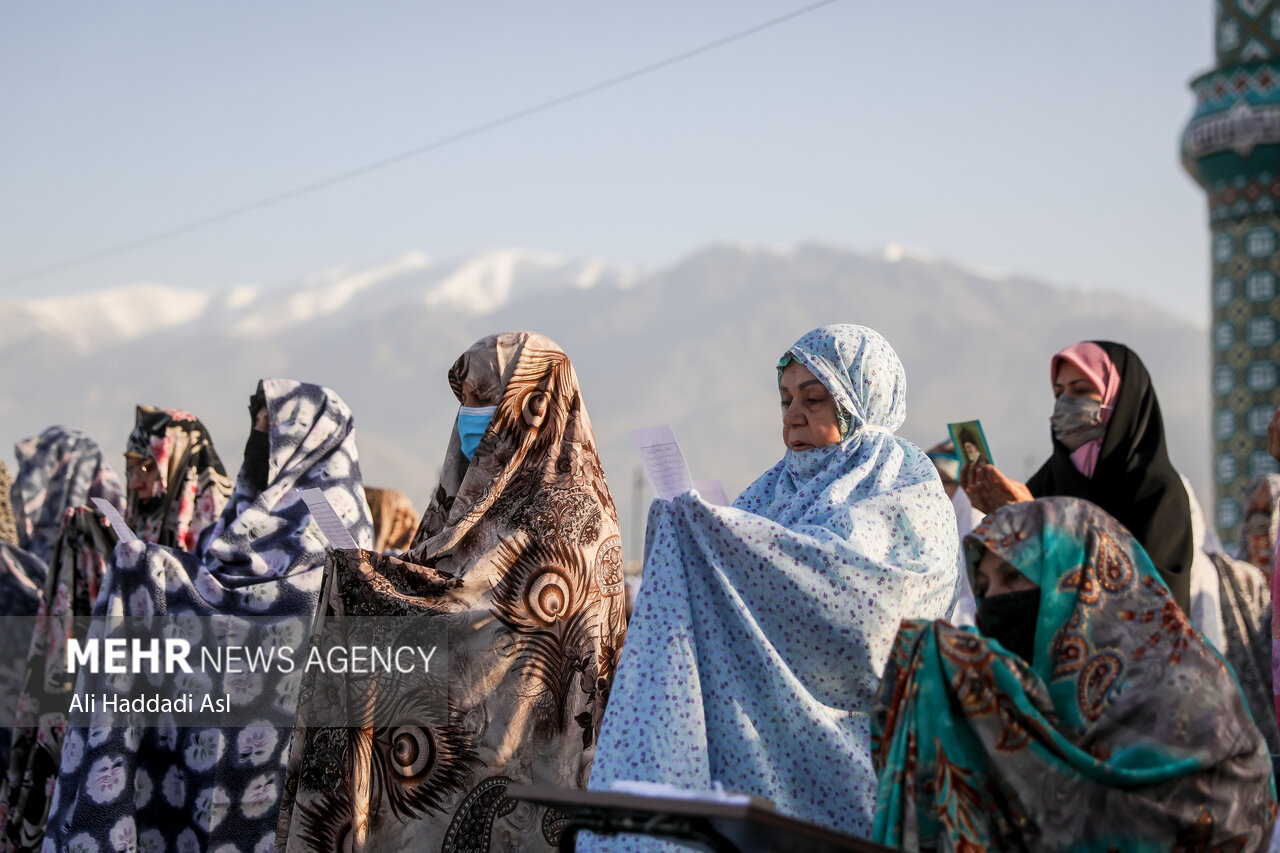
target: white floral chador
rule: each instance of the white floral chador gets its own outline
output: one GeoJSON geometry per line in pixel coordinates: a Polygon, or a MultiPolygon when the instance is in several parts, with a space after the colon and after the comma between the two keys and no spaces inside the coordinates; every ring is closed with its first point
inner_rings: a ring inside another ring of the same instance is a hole
{"type": "MultiPolygon", "coordinates": [[[[600,737],[589,787],[606,790],[616,780],[639,780],[704,791],[716,784],[771,800],[781,813],[847,833],[865,835],[871,830],[877,780],[870,757],[870,711],[898,626],[903,618],[939,618],[952,609],[961,558],[954,514],[932,462],[920,448],[893,434],[905,420],[905,373],[885,338],[865,327],[838,325],[816,329],[796,342],[782,361],[799,361],[829,390],[846,429],[838,444],[786,455],[727,507],[713,506],[692,492],[651,504],[646,535],[644,578],[600,737]]],[[[659,842],[624,836],[607,841],[583,839],[578,849],[653,849],[659,842]]]]}

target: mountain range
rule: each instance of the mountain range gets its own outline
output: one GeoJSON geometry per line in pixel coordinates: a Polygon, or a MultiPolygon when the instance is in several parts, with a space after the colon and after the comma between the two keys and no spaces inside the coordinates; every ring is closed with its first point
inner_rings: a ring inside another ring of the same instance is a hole
{"type": "Polygon", "coordinates": [[[494,331],[529,328],[554,338],[573,359],[624,527],[627,556],[637,556],[645,501],[628,429],[670,422],[698,479],[721,479],[731,497],[783,454],[774,365],[790,344],[812,327],[843,321],[871,326],[886,336],[906,366],[908,418],[900,433],[925,447],[945,438],[947,422],[981,418],[997,465],[1014,477],[1028,476],[1049,453],[1050,355],[1083,338],[1126,342],[1144,358],[1159,392],[1174,463],[1190,477],[1206,507],[1209,501],[1209,355],[1206,331],[1154,305],[1113,293],[1056,286],[1025,276],[984,271],[897,244],[874,254],[808,243],[787,249],[715,244],[659,269],[529,250],[493,250],[445,262],[414,251],[369,267],[329,269],[281,287],[230,286],[210,293],[150,282],[55,298],[1,300],[0,441],[6,445],[57,422],[87,430],[112,454],[122,452],[137,403],[185,408],[204,420],[230,470],[238,466],[247,429],[247,398],[263,376],[285,376],[330,386],[354,409],[365,483],[401,488],[422,508],[435,483],[457,404],[445,381],[448,367],[475,340],[494,331]]]}

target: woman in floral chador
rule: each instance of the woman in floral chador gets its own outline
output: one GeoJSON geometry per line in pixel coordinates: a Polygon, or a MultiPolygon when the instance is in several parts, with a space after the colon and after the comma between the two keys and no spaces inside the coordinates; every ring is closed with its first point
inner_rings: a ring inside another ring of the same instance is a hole
{"type": "Polygon", "coordinates": [[[125,508],[125,487],[97,443],[83,432],[56,425],[14,446],[20,467],[12,488],[19,542],[48,564],[33,631],[17,645],[26,661],[5,776],[0,783],[0,849],[6,853],[34,853],[41,849],[48,804],[57,773],[73,679],[67,672],[66,649],[69,639],[84,640],[106,564],[117,539],[89,500],[100,497],[123,512],[125,508]]]}
{"type": "Polygon", "coordinates": [[[97,442],[81,431],[53,425],[39,435],[17,443],[14,450],[19,464],[12,487],[12,507],[17,523],[18,545],[50,564],[54,546],[62,528],[66,511],[88,504],[92,498],[103,498],[123,512],[124,506],[124,485],[109,463],[97,442]]]}
{"type": "Polygon", "coordinates": [[[777,368],[786,456],[740,495],[732,507],[714,506],[692,492],[651,505],[646,538],[644,578],[604,727],[590,787],[607,790],[614,781],[638,780],[706,791],[716,784],[772,800],[780,812],[847,833],[865,835],[871,828],[876,778],[870,759],[870,710],[898,624],[904,617],[938,618],[951,611],[956,592],[959,551],[955,517],[938,475],[926,452],[894,434],[905,418],[905,371],[886,339],[864,326],[837,325],[815,329],[793,344],[777,368]]]}
{"type": "Polygon", "coordinates": [[[284,778],[284,759],[297,708],[301,671],[323,573],[325,542],[298,492],[320,488],[357,544],[372,546],[372,528],[362,489],[352,416],[344,402],[329,389],[287,380],[263,380],[250,408],[255,427],[235,489],[219,520],[202,535],[197,556],[141,541],[119,544],[104,579],[88,639],[181,639],[191,643],[193,671],[104,673],[83,669],[76,676],[76,696],[195,697],[191,711],[112,712],[100,705],[73,712],[63,748],[61,770],[50,808],[45,843],[50,850],[148,850],[262,853],[272,850],[284,778]],[[234,648],[274,655],[274,665],[248,664],[246,652],[237,664],[206,665],[202,652],[222,653],[234,648]],[[229,699],[229,707],[203,709],[205,699],[229,699]],[[287,649],[294,666],[279,663],[287,649]]]}
{"type": "MultiPolygon", "coordinates": [[[[83,643],[116,537],[94,507],[79,505],[66,510],[52,547],[51,565],[33,636],[24,637],[23,652],[27,662],[12,758],[5,757],[6,778],[0,785],[0,802],[4,803],[3,851],[34,851],[40,849],[52,784],[58,772],[65,729],[67,705],[75,682],[66,665],[67,644],[73,639],[83,643]]],[[[127,524],[141,539],[191,552],[199,533],[217,520],[232,488],[202,423],[185,412],[139,406],[135,426],[126,443],[125,464],[128,497],[124,512],[127,524]]],[[[49,449],[68,444],[68,437],[52,442],[48,437],[59,434],[48,430],[37,445],[45,447],[44,456],[52,456],[49,449]]],[[[76,467],[65,461],[59,467],[68,471],[86,467],[82,460],[76,467]]],[[[76,500],[97,496],[91,489],[76,500]]],[[[35,455],[29,467],[39,471],[35,455]]],[[[90,446],[85,439],[72,446],[90,446]]]]}
{"type": "MultiPolygon", "coordinates": [[[[33,624],[41,603],[41,593],[47,574],[47,566],[34,555],[18,547],[17,534],[10,503],[10,479],[7,467],[0,461],[0,720],[14,720],[33,624]]],[[[0,768],[7,768],[10,755],[11,733],[7,727],[0,731],[0,768]]]]}
{"type": "Polygon", "coordinates": [[[233,487],[204,425],[194,416],[184,411],[138,406],[136,424],[126,443],[126,469],[129,494],[125,521],[140,539],[193,553],[200,533],[219,519],[233,487]]]}

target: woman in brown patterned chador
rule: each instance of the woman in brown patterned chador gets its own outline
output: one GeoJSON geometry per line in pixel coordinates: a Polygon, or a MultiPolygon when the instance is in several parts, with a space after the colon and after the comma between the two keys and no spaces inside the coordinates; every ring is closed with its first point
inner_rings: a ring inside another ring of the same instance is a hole
{"type": "Polygon", "coordinates": [[[585,788],[607,695],[625,630],[622,554],[616,511],[601,468],[589,419],[570,360],[552,340],[526,331],[487,336],[467,350],[448,372],[450,386],[462,407],[445,456],[440,484],[403,559],[361,551],[334,552],[322,602],[322,634],[352,645],[436,644],[440,655],[425,674],[386,673],[348,679],[338,691],[313,679],[306,683],[280,832],[284,850],[554,850],[561,823],[558,814],[507,798],[505,790],[512,782],[585,788]],[[339,713],[357,717],[360,728],[332,728],[339,713]],[[434,639],[441,630],[447,631],[447,650],[434,639]]]}

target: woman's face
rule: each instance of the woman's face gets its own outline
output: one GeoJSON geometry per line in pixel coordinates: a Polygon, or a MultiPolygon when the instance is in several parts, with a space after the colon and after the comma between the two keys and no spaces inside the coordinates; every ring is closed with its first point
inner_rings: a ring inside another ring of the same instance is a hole
{"type": "Polygon", "coordinates": [[[1244,537],[1248,560],[1262,570],[1270,574],[1274,557],[1276,544],[1273,539],[1272,526],[1272,510],[1270,493],[1265,484],[1256,488],[1247,505],[1244,528],[1244,537]]]}
{"type": "Polygon", "coordinates": [[[784,368],[779,381],[779,388],[783,417],[783,442],[790,450],[803,451],[839,443],[841,439],[835,403],[824,385],[805,366],[793,361],[784,368]]]}
{"type": "Polygon", "coordinates": [[[470,383],[464,380],[461,384],[462,392],[462,405],[471,408],[481,408],[489,406],[496,405],[498,401],[491,401],[487,399],[470,383]]]}
{"type": "Polygon", "coordinates": [[[149,499],[154,495],[159,481],[159,472],[155,459],[151,457],[126,456],[126,475],[127,485],[130,491],[144,499],[149,499]]]}
{"type": "Polygon", "coordinates": [[[1053,391],[1055,399],[1063,395],[1092,399],[1102,402],[1102,391],[1096,387],[1075,364],[1064,359],[1059,362],[1058,370],[1053,385],[1053,391]]]}
{"type": "Polygon", "coordinates": [[[977,567],[974,594],[980,597],[992,596],[1028,590],[1036,588],[1036,584],[993,551],[986,550],[977,567]]]}

